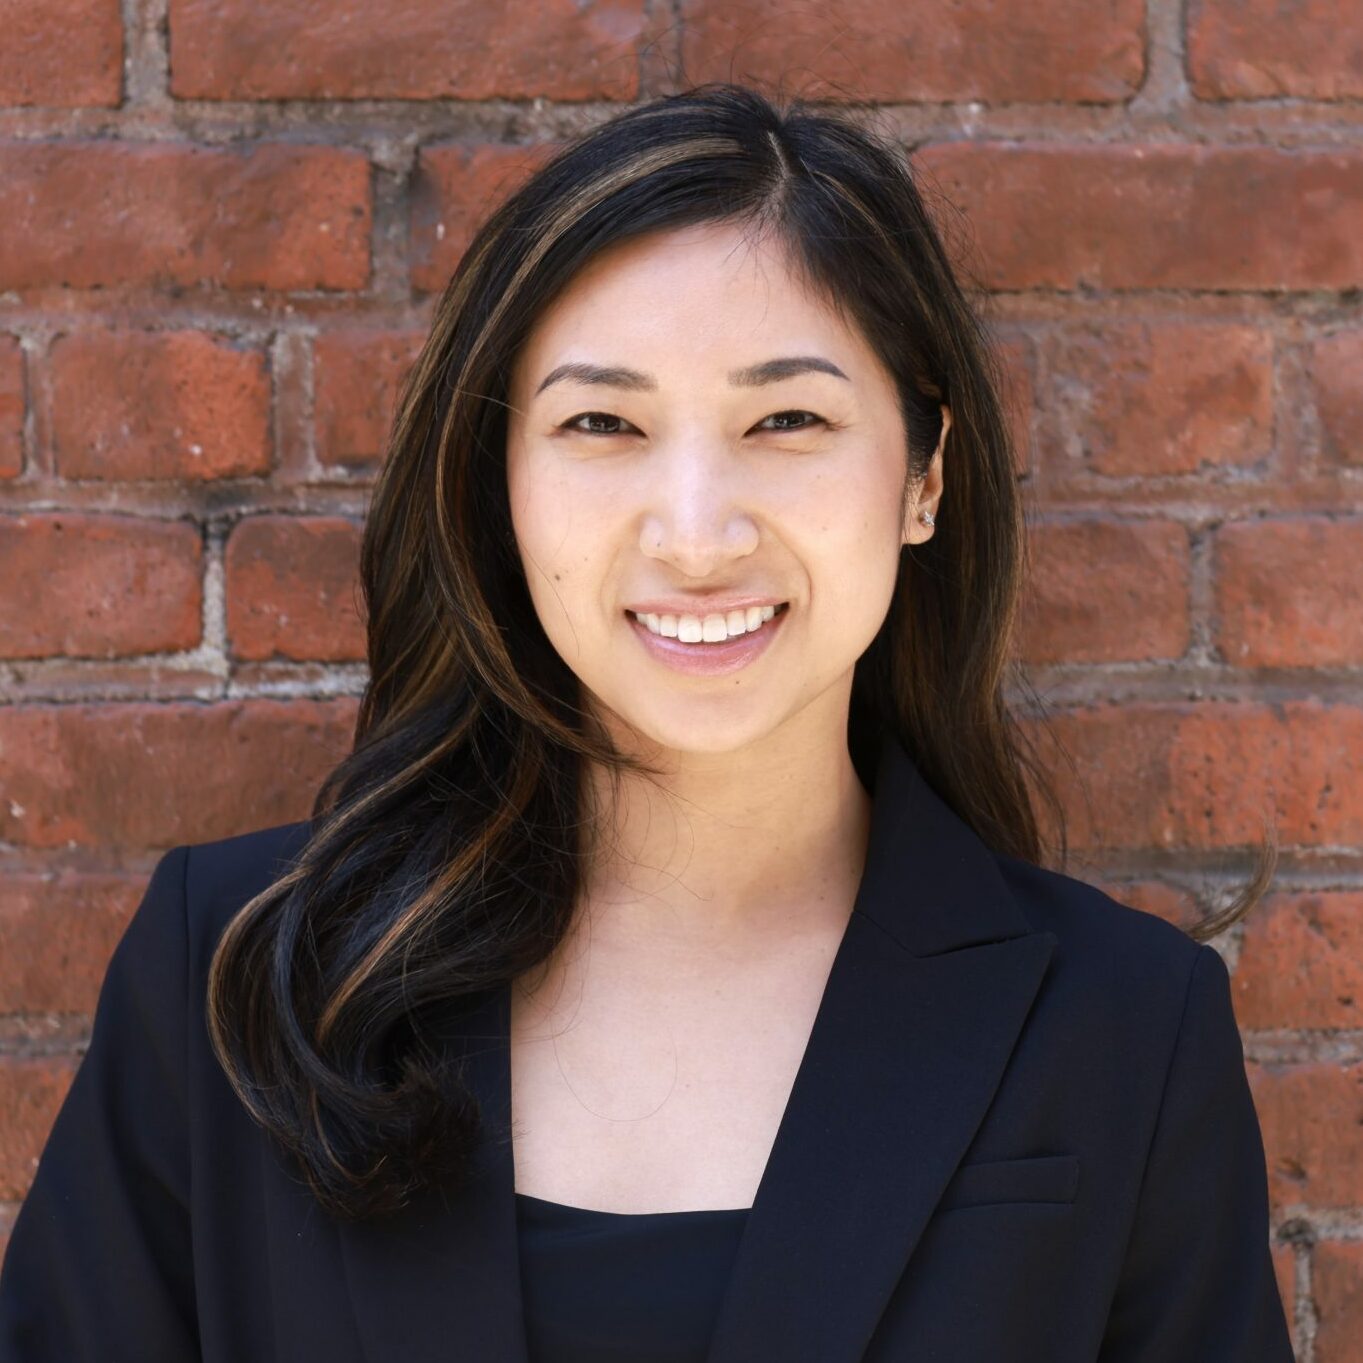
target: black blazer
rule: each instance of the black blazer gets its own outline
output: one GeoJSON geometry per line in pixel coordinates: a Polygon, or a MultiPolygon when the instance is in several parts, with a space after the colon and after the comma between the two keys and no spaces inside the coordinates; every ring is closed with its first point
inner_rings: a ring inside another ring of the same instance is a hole
{"type": "MultiPolygon", "coordinates": [[[[868,864],[739,1247],[708,1363],[1289,1363],[1293,1356],[1270,1256],[1265,1158],[1222,957],[1160,918],[1120,904],[1082,882],[990,851],[929,787],[900,745],[887,739],[878,760],[868,864]]],[[[107,968],[88,1049],[51,1131],[0,1271],[0,1359],[19,1363],[524,1363],[510,1142],[506,985],[465,1025],[472,1079],[491,1120],[470,1190],[450,1206],[430,1195],[385,1223],[341,1224],[324,1215],[241,1107],[210,1051],[201,998],[210,951],[229,917],[283,868],[308,830],[306,821],[167,851],[107,968]]]]}

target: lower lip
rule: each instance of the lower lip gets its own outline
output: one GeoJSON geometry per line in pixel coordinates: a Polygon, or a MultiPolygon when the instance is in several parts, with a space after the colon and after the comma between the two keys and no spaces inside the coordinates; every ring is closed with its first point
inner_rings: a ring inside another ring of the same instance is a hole
{"type": "Polygon", "coordinates": [[[700,676],[722,676],[736,671],[750,664],[769,647],[791,610],[787,604],[784,609],[762,624],[759,629],[721,642],[688,644],[675,639],[655,634],[641,621],[627,613],[627,619],[644,645],[656,659],[676,671],[700,676]]]}

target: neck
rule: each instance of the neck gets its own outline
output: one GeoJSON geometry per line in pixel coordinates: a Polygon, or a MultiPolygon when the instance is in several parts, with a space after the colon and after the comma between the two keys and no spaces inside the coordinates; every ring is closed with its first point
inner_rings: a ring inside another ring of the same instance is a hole
{"type": "Polygon", "coordinates": [[[605,812],[594,829],[595,859],[584,893],[594,913],[606,909],[615,926],[688,945],[844,926],[865,864],[872,802],[855,771],[846,742],[846,710],[815,728],[809,706],[803,722],[794,721],[738,753],[650,752],[649,760],[664,773],[658,779],[625,774],[614,793],[606,773],[590,771],[594,807],[605,812]]]}

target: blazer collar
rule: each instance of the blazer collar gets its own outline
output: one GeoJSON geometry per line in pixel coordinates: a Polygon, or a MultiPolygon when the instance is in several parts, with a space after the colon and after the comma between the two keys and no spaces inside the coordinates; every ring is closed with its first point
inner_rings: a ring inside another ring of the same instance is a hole
{"type": "MultiPolygon", "coordinates": [[[[867,860],[847,929],[836,953],[809,1039],[744,1229],[706,1363],[745,1363],[753,1358],[779,1358],[788,1363],[849,1363],[860,1358],[938,1200],[986,1113],[1054,952],[1054,934],[1033,930],[1006,887],[992,853],[924,780],[899,740],[886,734],[878,752],[867,860]]],[[[501,987],[467,1019],[460,1036],[468,1057],[468,1079],[483,1104],[487,1125],[466,1190],[452,1202],[430,1193],[383,1221],[339,1223],[343,1258],[367,1363],[443,1363],[452,1353],[493,1363],[527,1363],[520,1285],[510,1119],[509,986],[501,987]]]]}

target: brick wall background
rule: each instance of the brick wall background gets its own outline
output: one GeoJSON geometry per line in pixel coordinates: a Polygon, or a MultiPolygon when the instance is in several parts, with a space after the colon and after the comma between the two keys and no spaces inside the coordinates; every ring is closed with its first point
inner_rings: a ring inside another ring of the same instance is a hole
{"type": "Polygon", "coordinates": [[[0,0],[0,1078],[0,1245],[80,1053],[104,966],[161,850],[305,815],[318,778],[344,752],[365,670],[354,573],[360,524],[398,380],[478,214],[563,135],[682,82],[731,77],[870,102],[964,215],[951,223],[1005,344],[1037,562],[1022,638],[1026,662],[1077,765],[1060,773],[1079,859],[1072,869],[1181,924],[1222,904],[1270,813],[1283,845],[1275,892],[1245,925],[1222,937],[1268,1152],[1276,1268],[1300,1358],[1318,1363],[1363,1360],[1363,609],[1363,4],[1354,0],[963,0],[951,6],[734,0],[408,0],[395,33],[386,6],[339,0],[0,0]]]}

